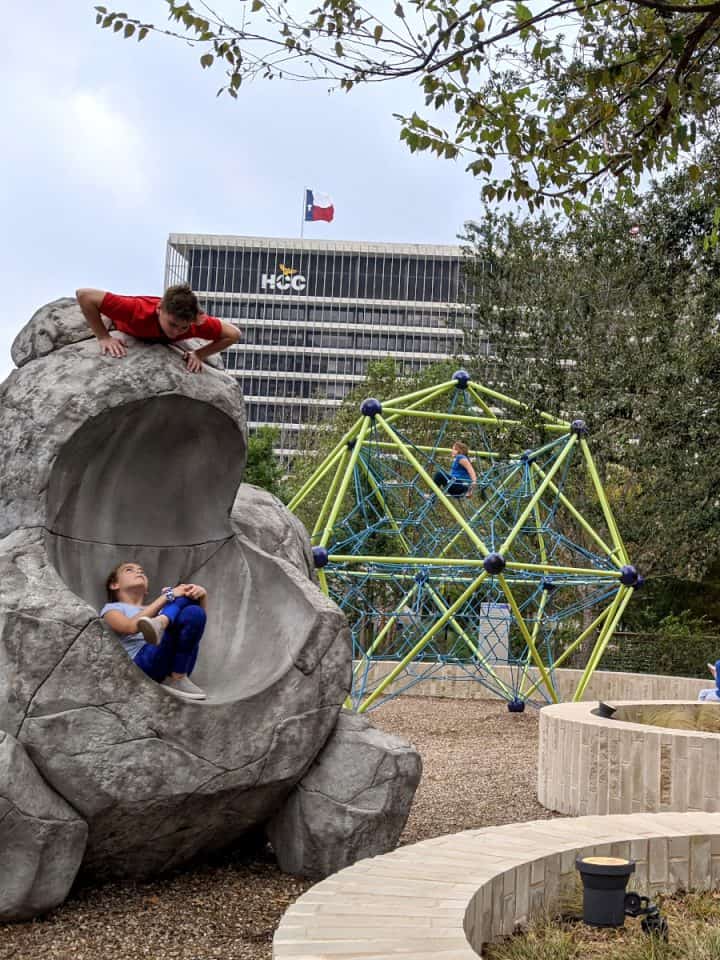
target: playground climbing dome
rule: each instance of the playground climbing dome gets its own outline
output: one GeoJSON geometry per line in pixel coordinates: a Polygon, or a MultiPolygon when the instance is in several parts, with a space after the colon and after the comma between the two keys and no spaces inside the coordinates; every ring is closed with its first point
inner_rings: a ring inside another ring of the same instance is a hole
{"type": "Polygon", "coordinates": [[[459,679],[478,682],[506,701],[511,712],[559,700],[555,670],[582,651],[585,665],[571,699],[580,699],[642,578],[630,561],[597,470],[583,420],[570,422],[544,412],[539,415],[541,444],[515,453],[500,451],[516,433],[539,434],[527,427],[527,405],[472,380],[467,372],[459,369],[450,381],[383,402],[371,397],[362,403],[359,418],[293,498],[291,510],[307,501],[320,503],[312,534],[313,550],[321,588],[344,610],[352,629],[355,662],[350,706],[362,713],[422,681],[450,672],[459,679]],[[477,477],[477,484],[451,496],[457,485],[444,483],[456,440],[466,443],[477,477]]]}

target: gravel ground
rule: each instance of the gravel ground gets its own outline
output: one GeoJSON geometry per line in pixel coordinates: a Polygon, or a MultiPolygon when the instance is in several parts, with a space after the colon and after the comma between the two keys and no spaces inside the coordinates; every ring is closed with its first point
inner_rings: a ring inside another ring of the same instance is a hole
{"type": "MultiPolygon", "coordinates": [[[[64,905],[38,922],[0,926],[0,960],[258,960],[270,960],[272,935],[286,907],[311,885],[279,873],[270,853],[264,850],[251,859],[230,853],[152,882],[78,888],[64,905]]],[[[372,721],[379,727],[409,739],[421,753],[425,770],[401,843],[409,843],[460,830],[550,816],[536,801],[537,713],[508,714],[504,703],[403,697],[390,702],[372,714],[372,721]]]]}

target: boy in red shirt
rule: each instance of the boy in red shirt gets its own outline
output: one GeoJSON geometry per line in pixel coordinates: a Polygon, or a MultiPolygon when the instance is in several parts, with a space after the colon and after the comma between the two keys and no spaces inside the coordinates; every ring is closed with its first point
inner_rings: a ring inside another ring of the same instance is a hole
{"type": "Polygon", "coordinates": [[[111,320],[115,329],[139,339],[151,342],[169,343],[197,337],[211,342],[196,350],[185,352],[184,359],[190,372],[202,371],[202,361],[239,341],[240,331],[234,326],[201,312],[196,296],[188,284],[170,286],[162,298],[122,296],[96,289],[80,289],[76,291],[77,300],[90,328],[99,341],[101,352],[120,359],[128,352],[122,341],[110,336],[102,320],[103,315],[111,320]]]}

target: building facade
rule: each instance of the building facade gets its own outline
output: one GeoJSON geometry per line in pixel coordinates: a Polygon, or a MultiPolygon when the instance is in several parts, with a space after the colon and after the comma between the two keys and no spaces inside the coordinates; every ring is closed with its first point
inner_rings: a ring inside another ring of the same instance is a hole
{"type": "Polygon", "coordinates": [[[206,312],[238,325],[244,334],[240,344],[225,353],[225,368],[239,379],[246,401],[250,429],[267,424],[281,428],[280,447],[289,452],[297,448],[299,429],[340,404],[347,393],[364,378],[369,361],[393,357],[400,375],[418,372],[429,364],[461,354],[464,332],[471,322],[461,248],[452,246],[381,244],[299,239],[173,234],[168,239],[165,286],[187,281],[197,293],[206,312]]]}

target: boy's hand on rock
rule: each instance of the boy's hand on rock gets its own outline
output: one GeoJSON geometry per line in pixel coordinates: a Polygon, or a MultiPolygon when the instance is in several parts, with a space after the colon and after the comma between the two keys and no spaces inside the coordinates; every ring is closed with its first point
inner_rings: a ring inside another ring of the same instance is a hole
{"type": "Polygon", "coordinates": [[[121,358],[125,356],[127,352],[125,345],[119,340],[110,336],[107,336],[99,339],[100,350],[102,355],[109,355],[116,358],[121,358]]]}
{"type": "Polygon", "coordinates": [[[184,361],[189,372],[196,373],[201,371],[203,366],[202,362],[194,351],[187,351],[184,355],[184,361]]]}
{"type": "Polygon", "coordinates": [[[188,591],[186,595],[193,600],[199,600],[207,595],[207,591],[202,586],[194,584],[187,584],[188,591]]]}

